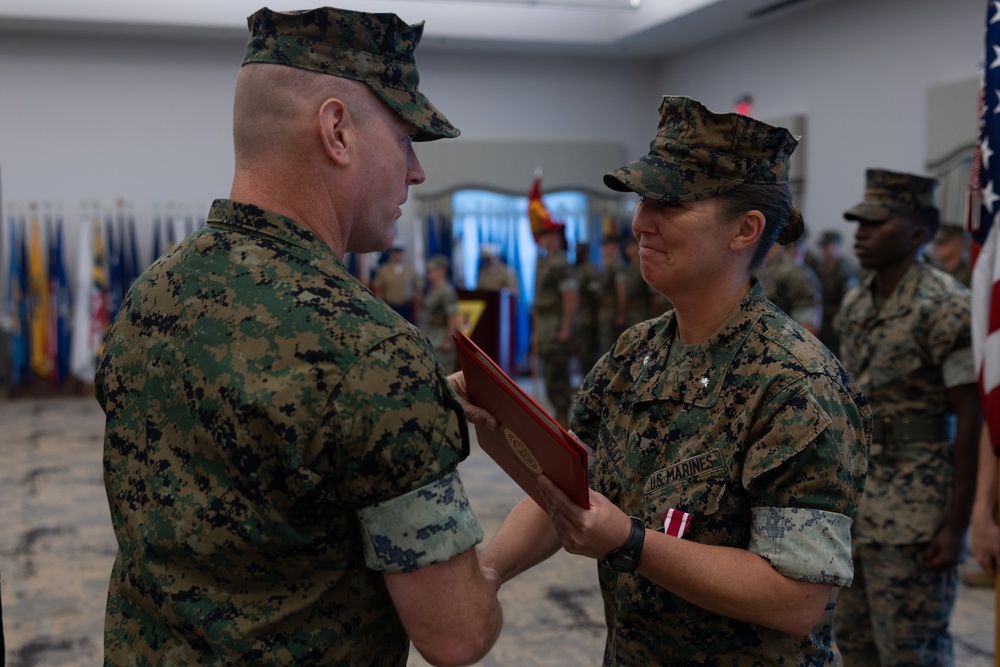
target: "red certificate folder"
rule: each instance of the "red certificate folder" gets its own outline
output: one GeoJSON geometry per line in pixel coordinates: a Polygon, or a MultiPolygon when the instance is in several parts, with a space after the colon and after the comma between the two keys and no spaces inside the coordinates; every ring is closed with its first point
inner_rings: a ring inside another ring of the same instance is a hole
{"type": "Polygon", "coordinates": [[[575,437],[561,426],[525,392],[485,353],[463,333],[459,332],[454,335],[459,363],[464,374],[470,402],[489,411],[497,420],[498,428],[493,430],[475,425],[480,446],[531,497],[544,508],[544,501],[536,485],[537,476],[543,473],[581,507],[589,509],[588,468],[588,452],[575,437]]]}

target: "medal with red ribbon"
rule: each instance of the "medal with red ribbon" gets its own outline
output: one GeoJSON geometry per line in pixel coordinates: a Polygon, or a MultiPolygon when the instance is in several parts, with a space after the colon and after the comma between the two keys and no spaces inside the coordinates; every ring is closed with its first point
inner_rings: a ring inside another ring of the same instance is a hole
{"type": "Polygon", "coordinates": [[[683,536],[690,524],[691,518],[690,514],[674,508],[667,509],[664,519],[664,534],[671,535],[680,538],[683,536]]]}

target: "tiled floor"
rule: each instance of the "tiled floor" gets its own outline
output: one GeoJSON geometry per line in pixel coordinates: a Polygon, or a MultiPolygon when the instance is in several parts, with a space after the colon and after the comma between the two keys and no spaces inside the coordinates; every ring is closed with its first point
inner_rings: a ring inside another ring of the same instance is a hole
{"type": "MultiPolygon", "coordinates": [[[[104,598],[115,547],[101,476],[102,416],[95,400],[85,398],[0,400],[0,573],[8,667],[88,667],[100,664],[104,598]]],[[[600,664],[604,635],[601,604],[593,562],[561,553],[500,590],[505,612],[505,628],[494,650],[480,664],[486,667],[600,664]]],[[[954,620],[957,667],[987,667],[993,665],[994,627],[994,589],[962,587],[954,620]]],[[[522,494],[478,448],[461,470],[475,510],[489,537],[522,494]]],[[[427,664],[413,651],[408,665],[422,667],[427,664]]]]}

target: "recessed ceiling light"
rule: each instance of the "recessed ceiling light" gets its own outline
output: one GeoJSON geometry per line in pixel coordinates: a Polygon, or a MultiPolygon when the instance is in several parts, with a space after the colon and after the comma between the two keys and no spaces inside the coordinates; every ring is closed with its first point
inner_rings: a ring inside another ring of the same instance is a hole
{"type": "Polygon", "coordinates": [[[528,7],[559,7],[612,10],[632,10],[640,8],[641,0],[457,0],[467,4],[477,3],[488,4],[499,4],[518,5],[528,7]]]}

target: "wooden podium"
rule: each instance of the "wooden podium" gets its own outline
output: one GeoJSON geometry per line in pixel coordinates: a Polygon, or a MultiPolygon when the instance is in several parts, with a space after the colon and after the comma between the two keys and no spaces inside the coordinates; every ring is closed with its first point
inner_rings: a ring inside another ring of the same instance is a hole
{"type": "Polygon", "coordinates": [[[517,298],[509,289],[499,291],[475,290],[457,290],[459,302],[459,328],[499,365],[504,372],[513,377],[516,373],[517,329],[517,298]]]}

